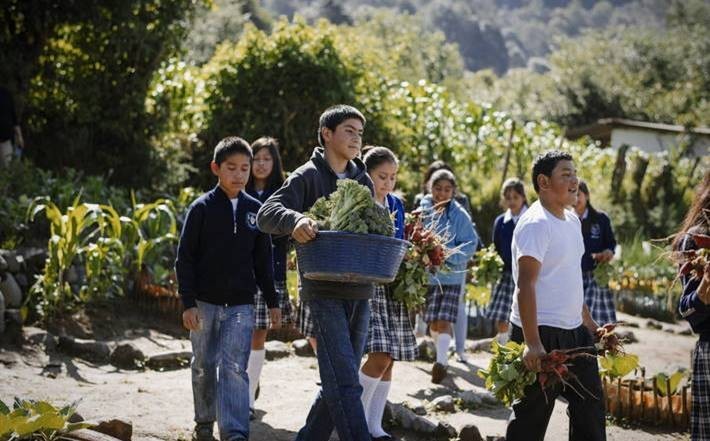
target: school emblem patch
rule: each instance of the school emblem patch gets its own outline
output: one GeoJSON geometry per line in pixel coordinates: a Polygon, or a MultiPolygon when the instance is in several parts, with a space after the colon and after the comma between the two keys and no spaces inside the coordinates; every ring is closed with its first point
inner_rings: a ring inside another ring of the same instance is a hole
{"type": "Polygon", "coordinates": [[[248,212],[246,218],[248,227],[253,230],[257,228],[257,214],[253,212],[248,212]]]}
{"type": "Polygon", "coordinates": [[[599,224],[593,224],[592,223],[590,232],[592,238],[596,239],[600,238],[601,233],[600,226],[599,224]]]}

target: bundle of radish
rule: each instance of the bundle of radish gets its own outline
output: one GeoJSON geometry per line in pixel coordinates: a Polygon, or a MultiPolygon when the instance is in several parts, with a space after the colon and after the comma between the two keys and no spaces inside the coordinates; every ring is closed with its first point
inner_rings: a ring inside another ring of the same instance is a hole
{"type": "Polygon", "coordinates": [[[597,339],[595,346],[599,355],[600,368],[600,374],[612,379],[616,378],[620,378],[628,374],[639,367],[639,362],[638,356],[626,353],[623,347],[624,340],[620,338],[615,332],[616,324],[607,324],[597,329],[595,336],[597,339]]]}
{"type": "Polygon", "coordinates": [[[546,390],[560,383],[565,387],[569,387],[580,396],[584,397],[572,382],[591,397],[595,396],[585,388],[578,379],[570,370],[573,360],[583,357],[595,357],[586,351],[591,348],[577,348],[566,350],[553,350],[541,358],[541,370],[537,375],[526,368],[523,362],[523,353],[526,345],[513,342],[500,345],[494,340],[492,344],[493,357],[489,363],[488,369],[479,370],[478,375],[485,380],[485,387],[507,406],[511,405],[515,400],[523,397],[525,388],[538,380],[547,400],[546,390]]]}

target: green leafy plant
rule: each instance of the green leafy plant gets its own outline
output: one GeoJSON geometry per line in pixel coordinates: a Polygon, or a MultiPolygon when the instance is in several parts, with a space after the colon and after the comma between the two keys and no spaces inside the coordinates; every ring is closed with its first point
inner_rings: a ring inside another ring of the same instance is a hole
{"type": "Polygon", "coordinates": [[[681,369],[669,374],[664,372],[660,372],[654,376],[653,383],[659,394],[663,396],[673,395],[678,393],[682,380],[686,379],[689,375],[688,370],[681,369]]]}
{"type": "Polygon", "coordinates": [[[70,432],[81,429],[91,427],[91,424],[82,422],[76,423],[69,422],[70,418],[75,414],[78,401],[60,409],[45,401],[23,400],[16,397],[11,410],[4,402],[0,401],[0,441],[29,440],[38,440],[49,441],[61,439],[70,432]]]}

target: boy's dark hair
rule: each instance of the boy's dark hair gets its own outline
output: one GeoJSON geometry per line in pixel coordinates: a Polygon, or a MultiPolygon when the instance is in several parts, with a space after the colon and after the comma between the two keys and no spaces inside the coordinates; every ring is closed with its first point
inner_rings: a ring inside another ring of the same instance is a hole
{"type": "Polygon", "coordinates": [[[572,161],[573,157],[568,153],[557,150],[551,150],[538,155],[534,161],[532,169],[532,182],[536,193],[539,193],[539,187],[537,180],[538,175],[542,174],[548,177],[550,177],[557,163],[564,160],[572,161]]]}
{"type": "Polygon", "coordinates": [[[454,194],[457,187],[456,179],[454,175],[450,170],[444,169],[439,169],[432,174],[429,180],[428,184],[428,188],[430,193],[432,188],[438,181],[445,180],[449,181],[453,185],[454,189],[454,194]]]}
{"type": "Polygon", "coordinates": [[[321,132],[324,127],[334,131],[339,124],[348,119],[358,119],[362,122],[363,126],[366,124],[366,120],[363,114],[359,110],[354,107],[349,105],[340,104],[329,107],[320,115],[318,131],[318,141],[320,146],[324,147],[324,141],[321,132]]]}
{"type": "Polygon", "coordinates": [[[368,172],[369,172],[385,163],[392,163],[398,166],[399,162],[395,154],[388,148],[380,146],[366,146],[362,149],[364,154],[363,161],[368,172]]]}
{"type": "MultiPolygon", "coordinates": [[[[273,166],[272,171],[267,180],[266,190],[272,191],[281,187],[284,181],[284,177],[282,161],[279,152],[279,145],[278,140],[272,137],[261,137],[252,143],[251,148],[254,158],[262,149],[268,149],[269,152],[273,160],[273,166]]],[[[251,172],[246,188],[249,191],[254,188],[254,176],[251,172]]]]}
{"type": "Polygon", "coordinates": [[[253,154],[248,142],[241,138],[236,136],[230,136],[222,139],[217,145],[214,150],[213,161],[219,166],[229,157],[235,154],[242,154],[247,156],[250,160],[253,160],[253,154]]]}

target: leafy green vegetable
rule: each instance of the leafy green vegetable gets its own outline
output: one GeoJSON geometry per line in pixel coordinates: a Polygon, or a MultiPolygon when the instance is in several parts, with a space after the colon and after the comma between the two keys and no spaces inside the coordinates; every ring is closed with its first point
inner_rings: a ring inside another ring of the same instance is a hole
{"type": "Polygon", "coordinates": [[[654,383],[657,390],[660,395],[665,396],[672,395],[677,393],[682,380],[688,376],[688,372],[684,370],[678,370],[669,376],[666,372],[661,372],[655,375],[654,379],[654,383]],[[670,380],[670,392],[668,389],[666,382],[666,380],[670,380]]]}
{"type": "Polygon", "coordinates": [[[639,367],[639,360],[638,356],[631,354],[620,354],[613,355],[607,351],[605,356],[599,356],[600,367],[601,365],[600,373],[602,376],[606,376],[612,379],[623,377],[639,367]]]}
{"type": "Polygon", "coordinates": [[[485,380],[485,387],[489,390],[501,401],[507,406],[512,405],[513,401],[523,396],[525,387],[532,384],[536,381],[536,374],[526,369],[522,359],[524,349],[525,345],[510,341],[504,345],[500,345],[494,340],[492,344],[493,357],[490,362],[487,370],[480,369],[478,375],[485,380]]]}
{"type": "Polygon", "coordinates": [[[337,190],[328,197],[319,198],[305,215],[316,221],[321,229],[326,230],[343,231],[364,234],[378,234],[392,237],[394,233],[394,226],[392,218],[387,208],[377,205],[372,197],[370,190],[366,187],[350,179],[342,179],[337,182],[337,190]]]}
{"type": "Polygon", "coordinates": [[[504,264],[502,259],[497,252],[493,243],[491,245],[476,252],[475,257],[476,264],[472,269],[476,286],[492,288],[493,284],[500,278],[504,264]]]}
{"type": "Polygon", "coordinates": [[[39,439],[47,441],[60,439],[69,432],[92,426],[86,423],[70,423],[69,419],[76,411],[77,402],[60,409],[45,401],[23,400],[15,398],[12,410],[0,400],[0,441],[6,441],[18,439],[39,439]]]}

